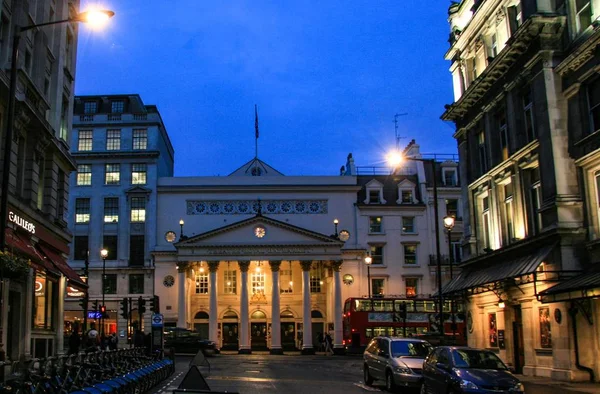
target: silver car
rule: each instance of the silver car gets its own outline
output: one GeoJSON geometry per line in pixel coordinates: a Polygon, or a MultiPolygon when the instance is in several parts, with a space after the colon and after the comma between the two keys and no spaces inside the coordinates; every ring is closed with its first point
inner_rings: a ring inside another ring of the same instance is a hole
{"type": "Polygon", "coordinates": [[[423,362],[433,348],[428,342],[421,340],[407,338],[385,337],[376,337],[370,341],[363,355],[364,361],[363,371],[365,384],[370,385],[376,380],[385,380],[387,391],[393,391],[398,387],[402,387],[419,388],[422,381],[422,372],[423,362]]]}

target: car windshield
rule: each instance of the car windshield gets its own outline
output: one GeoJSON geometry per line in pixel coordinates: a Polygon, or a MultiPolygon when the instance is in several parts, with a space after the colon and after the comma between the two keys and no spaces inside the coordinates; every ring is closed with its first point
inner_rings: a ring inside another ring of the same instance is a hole
{"type": "Polygon", "coordinates": [[[493,353],[489,351],[484,351],[472,349],[456,349],[452,352],[453,356],[454,366],[458,368],[487,369],[500,370],[506,370],[508,369],[504,363],[493,353]]]}
{"type": "Polygon", "coordinates": [[[427,342],[397,341],[392,341],[391,346],[392,357],[414,357],[423,358],[427,357],[429,353],[432,348],[427,342]]]}

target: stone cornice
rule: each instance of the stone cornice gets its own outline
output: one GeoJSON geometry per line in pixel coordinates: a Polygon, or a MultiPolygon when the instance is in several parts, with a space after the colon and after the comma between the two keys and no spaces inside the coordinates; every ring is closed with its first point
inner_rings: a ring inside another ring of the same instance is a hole
{"type": "Polygon", "coordinates": [[[125,151],[121,150],[119,151],[96,151],[74,152],[70,154],[77,160],[111,159],[115,159],[119,160],[124,159],[147,158],[158,158],[161,152],[152,150],[134,151],[125,151]]]}
{"type": "Polygon", "coordinates": [[[596,22],[594,22],[594,30],[590,35],[581,37],[581,39],[576,41],[575,44],[579,43],[581,40],[585,40],[578,46],[556,67],[556,70],[562,77],[574,71],[576,71],[587,62],[594,57],[597,48],[600,43],[600,25],[596,22]]]}

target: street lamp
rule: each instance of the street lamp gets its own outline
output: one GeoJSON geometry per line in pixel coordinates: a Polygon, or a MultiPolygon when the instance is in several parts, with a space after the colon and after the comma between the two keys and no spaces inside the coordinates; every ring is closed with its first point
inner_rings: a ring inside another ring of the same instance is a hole
{"type": "Polygon", "coordinates": [[[439,306],[439,333],[443,335],[444,334],[443,303],[442,284],[441,271],[442,273],[441,264],[440,239],[439,218],[438,196],[436,160],[434,159],[425,159],[421,158],[405,157],[396,151],[388,155],[387,158],[388,163],[394,168],[398,167],[404,160],[418,161],[430,164],[432,172],[433,200],[435,236],[436,240],[437,276],[439,306]]]}
{"type": "Polygon", "coordinates": [[[338,235],[338,227],[339,221],[336,217],[336,219],[334,219],[333,224],[334,222],[335,232],[335,236],[337,239],[338,235]]]}
{"type": "MultiPolygon", "coordinates": [[[[100,251],[100,254],[103,260],[102,281],[102,305],[104,308],[100,308],[105,310],[105,283],[106,276],[105,271],[106,263],[106,259],[108,255],[108,250],[104,248],[100,251]]],[[[101,336],[105,335],[104,334],[104,313],[102,313],[101,318],[101,336]]]]}
{"type": "Polygon", "coordinates": [[[370,271],[370,267],[372,263],[372,257],[369,255],[367,255],[364,260],[365,260],[365,264],[367,265],[368,285],[368,298],[371,299],[371,284],[370,271]]]}
{"type": "Polygon", "coordinates": [[[95,26],[101,25],[114,15],[114,12],[109,10],[92,10],[77,14],[74,18],[31,25],[22,27],[16,25],[14,30],[12,51],[10,60],[11,64],[9,89],[4,147],[3,167],[2,183],[0,189],[0,251],[4,251],[6,247],[6,237],[5,233],[8,210],[8,195],[11,161],[12,144],[14,123],[17,68],[19,57],[19,44],[22,33],[40,27],[68,23],[80,22],[89,23],[95,26]]]}
{"type": "Polygon", "coordinates": [[[181,218],[179,222],[180,228],[180,237],[179,239],[181,242],[184,238],[183,232],[184,220],[182,219],[181,218]]]}
{"type": "MultiPolygon", "coordinates": [[[[451,237],[451,233],[453,228],[455,224],[455,216],[447,215],[444,219],[444,226],[447,230],[448,234],[449,260],[450,272],[450,282],[453,278],[453,272],[454,256],[452,246],[451,237]]],[[[453,337],[454,340],[456,332],[456,327],[454,305],[454,299],[450,299],[451,320],[452,324],[451,322],[453,337]]]]}

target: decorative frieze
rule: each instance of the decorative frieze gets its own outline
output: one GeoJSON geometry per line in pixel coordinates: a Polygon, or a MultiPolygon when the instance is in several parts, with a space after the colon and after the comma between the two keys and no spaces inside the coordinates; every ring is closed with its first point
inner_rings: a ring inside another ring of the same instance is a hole
{"type": "Polygon", "coordinates": [[[312,254],[312,248],[294,247],[288,247],[284,246],[278,247],[237,247],[233,246],[224,249],[218,248],[213,248],[204,250],[200,253],[204,255],[233,256],[267,255],[305,254],[312,254]]]}
{"type": "Polygon", "coordinates": [[[228,215],[251,214],[258,214],[261,210],[263,214],[328,214],[328,200],[265,200],[261,201],[253,200],[187,200],[187,215],[228,215]]]}

